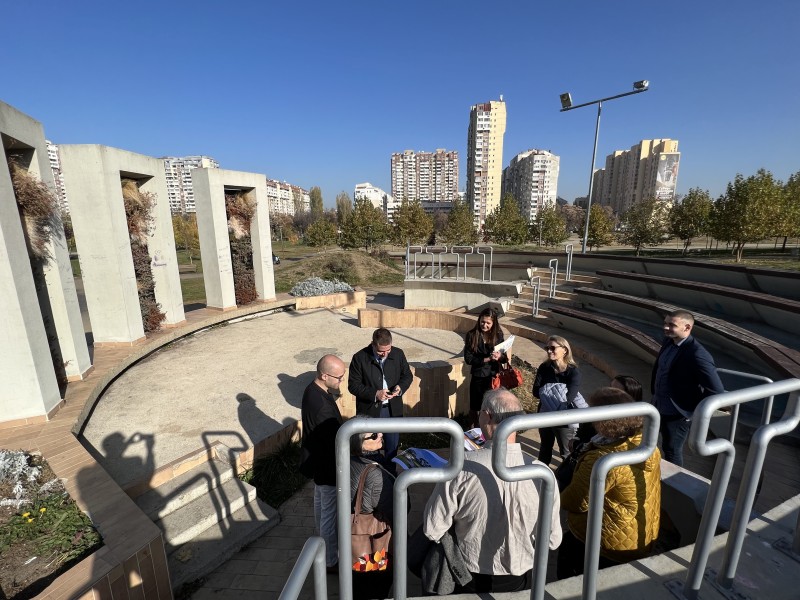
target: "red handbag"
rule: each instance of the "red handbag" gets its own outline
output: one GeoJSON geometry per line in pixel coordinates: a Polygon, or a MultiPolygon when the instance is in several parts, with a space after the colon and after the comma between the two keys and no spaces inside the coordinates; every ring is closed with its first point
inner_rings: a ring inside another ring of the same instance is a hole
{"type": "Polygon", "coordinates": [[[500,370],[492,379],[491,385],[492,389],[496,389],[503,387],[510,390],[519,386],[523,383],[522,373],[516,368],[512,367],[506,363],[502,365],[500,370]]]}

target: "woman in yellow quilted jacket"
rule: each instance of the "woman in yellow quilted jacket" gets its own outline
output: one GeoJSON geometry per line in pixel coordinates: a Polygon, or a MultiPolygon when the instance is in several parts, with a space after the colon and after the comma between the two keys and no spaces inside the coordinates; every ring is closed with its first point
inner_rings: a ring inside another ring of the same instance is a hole
{"type": "MultiPolygon", "coordinates": [[[[661,456],[657,447],[651,456],[641,464],[616,467],[610,471],[606,480],[602,521],[599,568],[604,568],[649,556],[659,532],[661,496],[660,466],[661,456]]],[[[561,492],[561,506],[567,513],[568,528],[559,549],[557,565],[558,578],[562,579],[583,573],[591,474],[595,462],[604,455],[633,449],[642,443],[642,417],[628,417],[620,419],[595,422],[596,433],[588,447],[578,460],[571,483],[561,492]]],[[[606,406],[634,402],[628,394],[619,389],[607,387],[596,391],[588,400],[589,406],[606,406]]]]}

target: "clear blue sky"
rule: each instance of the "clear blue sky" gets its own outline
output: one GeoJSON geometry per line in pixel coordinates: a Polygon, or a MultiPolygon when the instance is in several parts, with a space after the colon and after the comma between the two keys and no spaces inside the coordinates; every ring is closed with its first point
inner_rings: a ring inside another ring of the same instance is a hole
{"type": "Polygon", "coordinates": [[[741,1],[603,2],[477,1],[467,0],[300,2],[138,2],[47,1],[6,3],[2,11],[3,43],[0,52],[0,99],[43,123],[47,137],[58,143],[99,143],[153,156],[203,154],[215,157],[223,168],[261,173],[308,188],[318,184],[329,207],[340,190],[351,194],[356,183],[368,181],[389,191],[391,152],[443,148],[460,151],[461,190],[466,179],[466,144],[470,105],[504,96],[508,114],[503,163],[525,148],[546,148],[562,157],[558,193],[571,201],[587,192],[596,110],[592,107],[559,114],[559,93],[570,90],[575,104],[628,91],[635,80],[650,79],[649,92],[605,104],[597,163],[615,149],[626,149],[642,139],[664,137],[680,140],[679,194],[697,185],[719,196],[738,171],[748,176],[763,166],[782,180],[800,169],[800,3],[795,0],[741,1]]]}

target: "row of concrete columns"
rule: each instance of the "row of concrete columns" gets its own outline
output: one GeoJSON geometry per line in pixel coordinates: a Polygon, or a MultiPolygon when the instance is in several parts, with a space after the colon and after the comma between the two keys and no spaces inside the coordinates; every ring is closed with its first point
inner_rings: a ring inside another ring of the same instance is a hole
{"type": "MultiPolygon", "coordinates": [[[[176,326],[185,321],[176,251],[163,162],[155,158],[100,145],[60,145],[61,160],[94,344],[135,344],[145,338],[122,193],[121,178],[135,179],[142,191],[154,194],[153,223],[148,240],[156,299],[166,316],[164,326],[176,326]]],[[[48,296],[43,303],[37,294],[21,221],[8,169],[0,166],[0,331],[0,428],[47,419],[60,406],[61,398],[50,346],[55,343],[68,380],[82,380],[92,368],[63,228],[56,228],[49,247],[50,259],[43,269],[48,296]]],[[[266,179],[264,175],[216,169],[195,169],[192,174],[208,308],[223,310],[236,308],[224,193],[228,190],[243,190],[255,200],[256,211],[251,228],[256,289],[261,301],[275,298],[266,179]]],[[[42,182],[54,189],[42,124],[0,101],[0,131],[4,163],[12,153],[42,182]]]]}

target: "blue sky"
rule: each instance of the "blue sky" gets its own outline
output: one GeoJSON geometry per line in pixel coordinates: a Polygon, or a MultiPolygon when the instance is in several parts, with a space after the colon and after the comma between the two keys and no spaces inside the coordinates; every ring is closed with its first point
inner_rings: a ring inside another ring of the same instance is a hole
{"type": "Polygon", "coordinates": [[[626,149],[644,138],[678,138],[682,155],[677,192],[697,186],[719,196],[738,171],[748,176],[763,166],[782,180],[800,169],[800,43],[800,4],[796,0],[740,1],[604,2],[474,1],[470,0],[299,2],[138,2],[15,2],[4,6],[0,99],[43,123],[47,137],[58,143],[99,143],[153,156],[208,154],[228,169],[256,172],[303,186],[320,185],[327,207],[342,189],[352,195],[354,185],[365,180],[390,191],[390,153],[441,148],[460,151],[461,190],[466,180],[466,145],[470,105],[504,96],[508,114],[503,163],[527,148],[547,148],[562,158],[558,194],[570,200],[587,192],[596,112],[594,106],[560,114],[559,93],[570,90],[575,104],[628,91],[635,80],[649,79],[651,91],[604,105],[597,164],[614,149],[626,149]]]}

